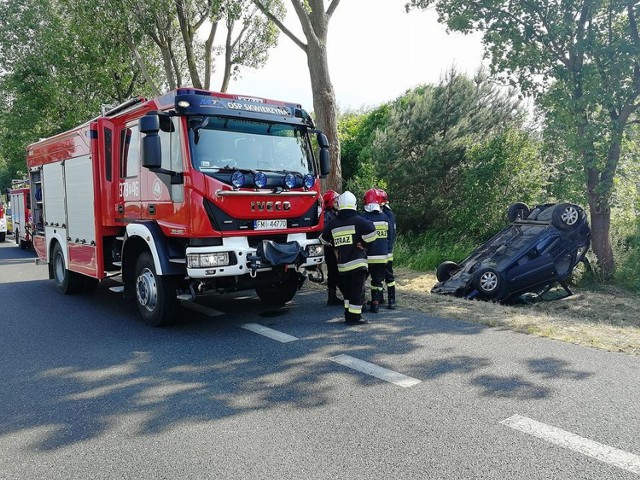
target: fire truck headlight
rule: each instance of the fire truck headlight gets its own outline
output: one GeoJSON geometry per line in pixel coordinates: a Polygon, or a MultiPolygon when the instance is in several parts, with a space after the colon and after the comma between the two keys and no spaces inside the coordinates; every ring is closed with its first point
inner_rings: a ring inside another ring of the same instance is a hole
{"type": "Polygon", "coordinates": [[[305,248],[307,252],[309,257],[315,257],[324,255],[324,246],[320,244],[316,245],[309,245],[305,248]]]}
{"type": "Polygon", "coordinates": [[[267,175],[262,172],[257,172],[254,176],[254,183],[257,188],[263,188],[266,186],[267,182],[267,175]]]}
{"type": "Polygon", "coordinates": [[[284,184],[286,188],[291,189],[295,187],[296,183],[296,179],[294,175],[290,173],[287,173],[284,177],[284,184]]]}
{"type": "Polygon", "coordinates": [[[189,254],[187,260],[188,268],[203,268],[227,266],[230,262],[228,252],[219,252],[217,253],[195,254],[189,254]]]}
{"type": "Polygon", "coordinates": [[[315,178],[314,176],[310,174],[305,174],[303,182],[304,182],[304,186],[308,189],[310,189],[314,186],[315,182],[315,178]]]}
{"type": "Polygon", "coordinates": [[[237,188],[244,186],[245,182],[245,175],[241,172],[237,171],[232,174],[231,178],[231,182],[234,187],[237,188]]]}

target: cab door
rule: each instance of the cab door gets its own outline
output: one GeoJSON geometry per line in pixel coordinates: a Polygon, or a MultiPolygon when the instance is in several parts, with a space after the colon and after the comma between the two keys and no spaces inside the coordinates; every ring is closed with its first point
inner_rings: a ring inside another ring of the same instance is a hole
{"type": "MultiPolygon", "coordinates": [[[[168,173],[161,173],[142,168],[141,175],[141,194],[142,214],[143,218],[153,220],[166,227],[170,234],[178,235],[186,233],[188,217],[184,200],[184,182],[172,181],[172,175],[168,173]]],[[[166,115],[160,115],[160,129],[158,133],[161,143],[161,165],[163,170],[178,174],[184,172],[180,124],[180,119],[166,115]]]]}
{"type": "Polygon", "coordinates": [[[119,132],[120,138],[120,153],[118,173],[119,173],[118,196],[116,204],[116,222],[124,223],[141,218],[141,198],[140,133],[138,129],[137,121],[126,123],[119,132]]]}

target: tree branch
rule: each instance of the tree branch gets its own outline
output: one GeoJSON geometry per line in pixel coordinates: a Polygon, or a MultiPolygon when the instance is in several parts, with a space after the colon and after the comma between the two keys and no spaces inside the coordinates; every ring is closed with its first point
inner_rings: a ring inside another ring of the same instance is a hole
{"type": "Polygon", "coordinates": [[[295,36],[297,35],[292,32],[276,17],[265,7],[261,0],[253,0],[254,3],[268,19],[274,23],[280,30],[305,52],[307,51],[307,45],[295,36]]]}
{"type": "MultiPolygon", "coordinates": [[[[303,4],[298,0],[290,0],[299,19],[304,33],[308,41],[312,41],[316,44],[320,43],[319,42],[314,27],[309,16],[303,4]]],[[[312,6],[312,12],[319,12],[322,16],[324,13],[323,9],[314,10],[312,6]]],[[[323,0],[319,0],[321,5],[323,0]]]]}
{"type": "Polygon", "coordinates": [[[340,0],[333,0],[329,6],[326,12],[327,17],[329,17],[330,18],[338,6],[340,2],[340,0]]]}

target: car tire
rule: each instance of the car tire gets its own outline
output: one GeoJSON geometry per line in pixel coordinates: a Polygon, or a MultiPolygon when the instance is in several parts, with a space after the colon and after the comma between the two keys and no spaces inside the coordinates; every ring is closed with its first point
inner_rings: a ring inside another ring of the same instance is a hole
{"type": "Polygon", "coordinates": [[[256,292],[261,301],[267,305],[276,306],[282,306],[293,299],[298,289],[298,276],[296,271],[290,271],[284,281],[256,287],[256,292]]]}
{"type": "Polygon", "coordinates": [[[64,295],[77,293],[81,291],[83,283],[83,275],[69,270],[66,267],[63,251],[60,244],[56,243],[54,247],[52,257],[53,277],[58,291],[64,295]]]}
{"type": "Polygon", "coordinates": [[[576,229],[583,223],[584,213],[580,206],[569,203],[562,203],[553,207],[552,214],[552,225],[562,231],[570,231],[576,229]]]}
{"type": "Polygon", "coordinates": [[[135,285],[134,287],[138,309],[144,322],[150,326],[159,327],[170,323],[174,318],[179,308],[179,301],[177,298],[177,291],[174,277],[163,275],[158,275],[156,271],[153,259],[150,253],[144,252],[137,259],[135,270],[135,285]]]}
{"type": "Polygon", "coordinates": [[[473,276],[473,285],[476,290],[480,292],[483,297],[488,298],[495,298],[501,292],[504,283],[501,274],[493,268],[489,267],[483,267],[476,271],[473,276]]]}
{"type": "Polygon", "coordinates": [[[525,203],[519,202],[511,205],[508,209],[507,214],[507,219],[511,224],[517,220],[524,220],[530,213],[530,209],[525,203]]]}
{"type": "Polygon", "coordinates": [[[442,282],[449,280],[454,273],[455,272],[460,270],[460,266],[456,263],[452,261],[445,261],[440,264],[437,269],[436,273],[437,281],[442,282]]]}

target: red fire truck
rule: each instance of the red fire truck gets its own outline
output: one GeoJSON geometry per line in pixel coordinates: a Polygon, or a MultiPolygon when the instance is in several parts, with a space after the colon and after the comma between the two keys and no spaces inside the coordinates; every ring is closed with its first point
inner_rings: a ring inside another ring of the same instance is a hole
{"type": "Polygon", "coordinates": [[[155,327],[176,317],[180,301],[194,300],[198,295],[254,289],[263,303],[281,305],[291,300],[305,279],[320,281],[324,250],[318,239],[323,221],[319,179],[330,172],[327,136],[315,129],[309,115],[298,104],[184,88],[180,88],[155,99],[135,98],[74,129],[28,146],[27,155],[30,183],[33,245],[61,294],[70,294],[94,287],[102,279],[112,277],[122,280],[122,287],[111,288],[136,301],[143,320],[155,327]],[[311,139],[314,135],[319,148],[316,156],[311,139]]]}
{"type": "Polygon", "coordinates": [[[12,208],[12,224],[13,232],[15,237],[16,243],[21,249],[25,249],[31,247],[31,228],[32,222],[30,218],[30,190],[28,186],[28,181],[22,180],[12,180],[12,188],[9,192],[9,196],[12,208]]]}

